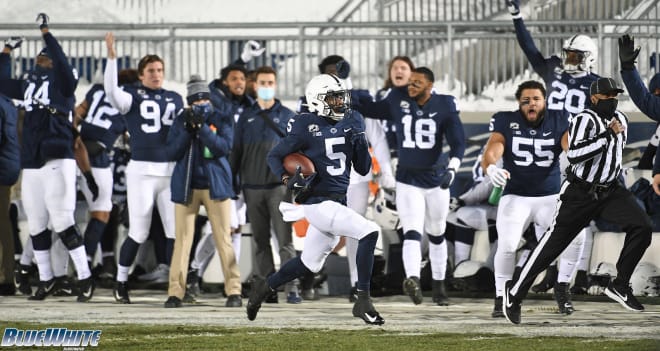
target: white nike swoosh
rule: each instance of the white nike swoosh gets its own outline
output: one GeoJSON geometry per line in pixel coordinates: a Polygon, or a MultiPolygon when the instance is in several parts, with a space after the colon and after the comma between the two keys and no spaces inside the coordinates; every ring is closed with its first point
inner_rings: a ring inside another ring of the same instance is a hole
{"type": "Polygon", "coordinates": [[[248,118],[247,122],[249,123],[253,121],[255,118],[248,118]]]}
{"type": "Polygon", "coordinates": [[[589,87],[582,85],[580,85],[580,89],[587,90],[585,89],[589,89],[589,87]]]}
{"type": "Polygon", "coordinates": [[[624,302],[627,302],[628,298],[627,293],[625,296],[621,296],[621,295],[617,293],[617,295],[619,295],[624,302]]]}
{"type": "Polygon", "coordinates": [[[167,98],[165,99],[168,103],[169,102],[173,101],[173,98],[167,98]]]}
{"type": "Polygon", "coordinates": [[[50,284],[51,285],[47,287],[46,291],[50,291],[54,288],[55,282],[53,282],[50,284]]]}
{"type": "Polygon", "coordinates": [[[62,288],[64,289],[60,289],[60,291],[66,294],[71,294],[72,292],[72,290],[70,289],[62,288]]]}
{"type": "Polygon", "coordinates": [[[352,130],[352,128],[347,128],[349,129],[343,129],[344,133],[346,133],[352,130]]]}
{"type": "Polygon", "coordinates": [[[83,296],[87,298],[90,298],[92,294],[91,290],[87,291],[89,292],[83,292],[83,296]]]}
{"type": "Polygon", "coordinates": [[[430,113],[429,116],[430,117],[432,118],[433,117],[438,114],[436,113],[438,112],[433,112],[435,113],[430,113]]]}
{"type": "Polygon", "coordinates": [[[367,319],[372,323],[376,321],[377,317],[375,316],[371,317],[373,316],[368,315],[368,313],[364,313],[367,319]]]}
{"type": "Polygon", "coordinates": [[[513,305],[513,304],[507,301],[506,306],[507,308],[511,308],[513,305]]]}
{"type": "Polygon", "coordinates": [[[293,187],[296,188],[303,188],[304,186],[298,184],[294,184],[293,187]]]}
{"type": "Polygon", "coordinates": [[[548,133],[543,133],[543,136],[547,136],[551,134],[553,132],[546,132],[548,133]]]}

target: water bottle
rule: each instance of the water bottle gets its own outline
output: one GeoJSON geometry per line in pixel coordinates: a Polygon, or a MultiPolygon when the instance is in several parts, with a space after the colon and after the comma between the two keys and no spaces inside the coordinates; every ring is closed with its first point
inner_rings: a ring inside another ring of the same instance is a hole
{"type": "MultiPolygon", "coordinates": [[[[205,158],[210,159],[214,158],[214,156],[210,150],[206,146],[204,147],[203,156],[205,158]]],[[[212,124],[208,126],[210,128],[212,132],[216,133],[216,127],[212,124]]]]}
{"type": "Polygon", "coordinates": [[[492,190],[490,194],[488,199],[488,203],[494,206],[497,206],[500,200],[502,193],[504,187],[499,186],[495,185],[492,190]]]}

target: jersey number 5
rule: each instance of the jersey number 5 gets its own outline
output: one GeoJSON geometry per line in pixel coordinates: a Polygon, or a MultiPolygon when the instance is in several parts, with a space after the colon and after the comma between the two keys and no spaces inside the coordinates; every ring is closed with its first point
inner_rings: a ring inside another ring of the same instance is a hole
{"type": "Polygon", "coordinates": [[[326,166],[326,170],[329,175],[333,176],[337,176],[343,174],[346,168],[346,154],[342,152],[334,152],[334,145],[342,145],[346,142],[344,137],[336,137],[334,138],[329,138],[325,139],[325,146],[326,156],[331,160],[335,161],[339,161],[339,165],[334,165],[326,166]]]}

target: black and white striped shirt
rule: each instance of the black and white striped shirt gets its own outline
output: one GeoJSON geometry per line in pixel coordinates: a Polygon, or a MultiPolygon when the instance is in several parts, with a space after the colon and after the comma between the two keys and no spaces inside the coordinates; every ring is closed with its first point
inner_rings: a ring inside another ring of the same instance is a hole
{"type": "Polygon", "coordinates": [[[618,110],[615,115],[623,127],[623,132],[615,135],[607,129],[611,120],[606,120],[600,117],[592,110],[586,109],[570,119],[568,136],[569,148],[567,155],[570,165],[570,171],[579,178],[590,183],[601,184],[614,182],[622,171],[622,156],[627,138],[628,117],[618,110]]]}

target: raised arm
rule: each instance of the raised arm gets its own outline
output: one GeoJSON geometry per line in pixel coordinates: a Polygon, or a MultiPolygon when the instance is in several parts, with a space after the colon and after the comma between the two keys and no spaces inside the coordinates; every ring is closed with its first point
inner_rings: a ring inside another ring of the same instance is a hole
{"type": "Polygon", "coordinates": [[[108,58],[104,74],[104,89],[111,105],[118,110],[121,114],[125,114],[130,110],[133,100],[132,95],[119,88],[118,83],[116,53],[114,47],[114,42],[115,42],[113,33],[108,32],[105,37],[106,46],[108,51],[108,58]]]}

